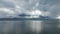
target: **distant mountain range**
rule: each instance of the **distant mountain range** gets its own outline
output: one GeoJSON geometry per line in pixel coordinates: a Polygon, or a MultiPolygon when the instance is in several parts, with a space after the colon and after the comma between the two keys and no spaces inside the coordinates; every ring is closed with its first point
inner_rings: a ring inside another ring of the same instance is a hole
{"type": "Polygon", "coordinates": [[[32,15],[20,14],[19,17],[9,18],[0,18],[0,21],[4,21],[7,20],[5,21],[12,20],[50,20],[51,18],[47,16],[43,16],[39,15],[39,17],[35,18],[28,18],[25,16],[31,17],[29,16],[34,16],[36,15],[32,15]]]}
{"type": "Polygon", "coordinates": [[[46,16],[41,16],[38,18],[15,18],[17,17],[11,18],[0,18],[0,21],[10,21],[8,20],[13,21],[17,20],[15,21],[22,20],[50,20],[50,18],[46,16]]]}
{"type": "Polygon", "coordinates": [[[47,16],[35,15],[31,15],[22,14],[18,15],[21,17],[25,17],[28,16],[26,17],[35,16],[39,16],[36,18],[43,19],[49,19],[51,18],[47,16]]]}

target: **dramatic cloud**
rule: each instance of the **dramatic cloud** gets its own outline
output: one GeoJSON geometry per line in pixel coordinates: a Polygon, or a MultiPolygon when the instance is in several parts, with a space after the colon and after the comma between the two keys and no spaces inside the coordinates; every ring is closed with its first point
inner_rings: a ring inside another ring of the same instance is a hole
{"type": "Polygon", "coordinates": [[[58,16],[60,16],[60,0],[40,0],[39,4],[40,3],[38,8],[39,10],[43,11],[43,15],[47,16],[46,15],[52,18],[56,19],[58,16]],[[45,13],[45,14],[44,14],[45,13]],[[47,14],[46,14],[47,13],[47,14]]]}
{"type": "Polygon", "coordinates": [[[59,11],[60,4],[60,0],[0,0],[0,17],[4,16],[2,17],[6,16],[7,18],[6,14],[7,15],[14,17],[18,17],[18,15],[23,13],[28,14],[29,14],[33,13],[34,11],[34,13],[36,16],[35,11],[35,10],[39,10],[40,12],[44,12],[40,15],[47,16],[48,16],[52,18],[57,18],[57,16],[60,16],[59,14],[60,12],[59,13],[60,9],[59,11]],[[2,8],[4,9],[1,9],[2,8]],[[6,8],[6,9],[5,10],[5,8],[6,8]],[[3,13],[4,13],[4,14],[3,15],[3,13]],[[33,11],[33,12],[32,12],[32,11],[33,11]]]}

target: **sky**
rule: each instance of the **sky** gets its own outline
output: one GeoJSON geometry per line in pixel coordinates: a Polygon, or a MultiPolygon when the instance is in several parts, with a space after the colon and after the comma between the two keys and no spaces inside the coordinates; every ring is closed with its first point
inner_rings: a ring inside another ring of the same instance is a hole
{"type": "Polygon", "coordinates": [[[24,13],[30,15],[39,15],[37,16],[41,15],[44,16],[48,16],[52,18],[58,18],[59,20],[60,16],[60,0],[0,0],[0,18],[5,18],[18,17],[19,14],[23,14],[24,13]]]}

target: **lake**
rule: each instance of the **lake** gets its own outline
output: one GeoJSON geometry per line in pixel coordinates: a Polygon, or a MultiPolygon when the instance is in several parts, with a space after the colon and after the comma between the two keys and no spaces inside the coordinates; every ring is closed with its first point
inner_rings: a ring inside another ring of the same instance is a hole
{"type": "Polygon", "coordinates": [[[60,34],[60,20],[20,20],[18,21],[0,21],[0,34],[60,34]]]}

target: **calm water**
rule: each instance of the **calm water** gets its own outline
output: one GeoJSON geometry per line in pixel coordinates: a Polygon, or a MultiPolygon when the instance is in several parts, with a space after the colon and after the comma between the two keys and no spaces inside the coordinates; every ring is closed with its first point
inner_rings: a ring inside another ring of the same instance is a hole
{"type": "Polygon", "coordinates": [[[25,20],[23,21],[0,21],[0,34],[60,34],[60,21],[58,20],[50,20],[52,21],[46,20],[25,20]]]}

